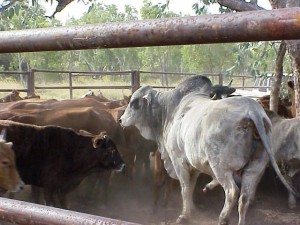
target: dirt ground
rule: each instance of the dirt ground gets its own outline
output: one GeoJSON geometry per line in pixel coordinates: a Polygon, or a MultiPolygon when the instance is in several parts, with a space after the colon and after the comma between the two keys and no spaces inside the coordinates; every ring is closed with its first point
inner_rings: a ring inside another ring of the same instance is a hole
{"type": "MultiPolygon", "coordinates": [[[[70,194],[71,204],[71,209],[75,211],[126,221],[147,225],[168,225],[174,223],[181,210],[182,205],[179,184],[175,185],[174,189],[170,197],[169,204],[165,208],[161,206],[155,215],[152,211],[153,198],[152,191],[152,183],[151,179],[136,179],[127,183],[120,178],[114,180],[110,186],[110,193],[108,197],[108,204],[104,207],[97,195],[89,196],[85,189],[84,184],[76,191],[70,194]],[[87,197],[93,197],[88,200],[84,197],[87,193],[87,197]]],[[[297,208],[293,210],[287,208],[287,193],[276,177],[270,176],[270,172],[268,176],[263,177],[258,189],[255,202],[249,209],[247,216],[247,225],[300,225],[300,206],[299,201],[297,208]]],[[[218,225],[218,217],[223,205],[224,196],[222,188],[218,187],[206,194],[202,193],[202,188],[209,178],[205,176],[200,176],[194,194],[194,202],[196,206],[196,210],[194,211],[192,221],[188,224],[218,225]]],[[[17,195],[15,199],[30,201],[30,192],[26,189],[24,192],[17,195]]],[[[237,208],[236,206],[231,215],[230,224],[237,224],[238,219],[237,208]]]]}

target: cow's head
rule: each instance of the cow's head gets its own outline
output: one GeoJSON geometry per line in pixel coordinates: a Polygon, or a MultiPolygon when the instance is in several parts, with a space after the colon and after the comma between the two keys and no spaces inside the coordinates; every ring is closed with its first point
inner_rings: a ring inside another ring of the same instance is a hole
{"type": "Polygon", "coordinates": [[[93,147],[97,154],[97,156],[101,164],[101,167],[108,170],[116,170],[121,171],[124,169],[125,165],[124,161],[123,161],[117,148],[115,144],[105,131],[100,133],[99,135],[94,135],[86,131],[81,130],[80,133],[82,135],[91,137],[91,139],[93,147]]]}
{"type": "Polygon", "coordinates": [[[148,86],[144,86],[139,89],[133,94],[127,107],[124,113],[119,120],[120,124],[124,127],[134,126],[139,129],[142,136],[147,139],[155,140],[151,128],[156,124],[151,123],[152,119],[155,115],[154,114],[156,102],[155,97],[156,91],[151,88],[153,87],[148,86]]]}
{"type": "Polygon", "coordinates": [[[23,189],[24,185],[23,181],[22,181],[16,168],[15,161],[15,157],[14,153],[12,149],[12,144],[11,142],[7,142],[4,138],[5,135],[3,134],[4,128],[0,136],[0,195],[4,194],[6,191],[13,192],[17,192],[23,189]]]}

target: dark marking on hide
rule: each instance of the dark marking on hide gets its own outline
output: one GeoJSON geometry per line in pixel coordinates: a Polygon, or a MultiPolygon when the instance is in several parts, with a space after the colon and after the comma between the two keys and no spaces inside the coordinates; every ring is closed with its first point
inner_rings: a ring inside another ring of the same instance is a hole
{"type": "Polygon", "coordinates": [[[252,130],[252,133],[255,140],[259,140],[260,138],[260,137],[257,130],[255,125],[251,119],[249,118],[245,118],[241,120],[238,124],[237,129],[241,131],[248,132],[246,131],[252,130]]]}
{"type": "MultiPolygon", "coordinates": [[[[238,124],[238,125],[237,129],[240,130],[247,131],[251,129],[252,130],[253,138],[256,140],[260,140],[260,137],[257,129],[253,121],[249,118],[243,118],[238,124]]],[[[266,133],[269,133],[271,129],[271,128],[267,120],[264,118],[263,120],[264,126],[266,133]]]]}

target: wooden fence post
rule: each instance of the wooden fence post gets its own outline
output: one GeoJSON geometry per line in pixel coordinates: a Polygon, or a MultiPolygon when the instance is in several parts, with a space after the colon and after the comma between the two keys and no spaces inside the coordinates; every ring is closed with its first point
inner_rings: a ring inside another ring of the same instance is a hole
{"type": "Polygon", "coordinates": [[[131,80],[132,91],[132,95],[140,86],[140,71],[138,70],[135,70],[131,71],[131,75],[132,81],[131,80]]]}
{"type": "Polygon", "coordinates": [[[27,94],[28,96],[36,94],[35,93],[35,70],[33,69],[32,68],[28,74],[27,79],[27,94]]]}
{"type": "Polygon", "coordinates": [[[219,74],[219,85],[223,85],[223,74],[219,74]]]}
{"type": "Polygon", "coordinates": [[[73,73],[69,72],[69,89],[70,99],[73,99],[73,94],[72,79],[72,74],[73,73]]]}

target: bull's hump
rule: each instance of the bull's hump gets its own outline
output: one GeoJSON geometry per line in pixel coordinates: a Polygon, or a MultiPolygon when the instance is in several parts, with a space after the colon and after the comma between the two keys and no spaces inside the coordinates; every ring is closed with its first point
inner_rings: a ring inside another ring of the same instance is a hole
{"type": "Polygon", "coordinates": [[[179,84],[177,88],[176,89],[180,91],[183,95],[196,91],[209,95],[212,87],[212,83],[211,83],[210,79],[204,76],[198,75],[199,76],[194,76],[190,78],[179,84]]]}

